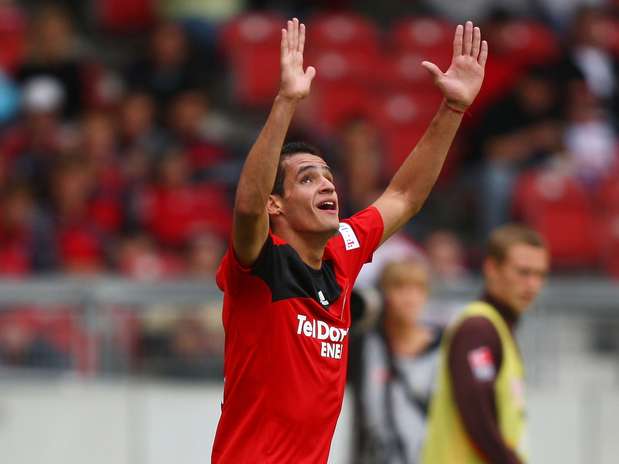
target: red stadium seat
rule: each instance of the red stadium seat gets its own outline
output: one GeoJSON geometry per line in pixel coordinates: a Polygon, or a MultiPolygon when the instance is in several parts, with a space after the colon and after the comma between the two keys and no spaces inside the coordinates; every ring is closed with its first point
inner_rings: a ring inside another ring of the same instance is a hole
{"type": "Polygon", "coordinates": [[[4,71],[9,73],[15,70],[23,60],[26,43],[26,19],[22,11],[17,6],[4,5],[0,7],[0,43],[2,43],[0,50],[0,68],[4,71]]]}
{"type": "Polygon", "coordinates": [[[455,29],[455,25],[449,22],[439,19],[428,17],[407,18],[394,25],[389,42],[395,50],[402,51],[407,51],[421,54],[427,57],[426,60],[432,57],[443,56],[446,52],[451,57],[453,49],[453,40],[455,29]]]}
{"type": "Polygon", "coordinates": [[[385,146],[387,157],[387,164],[386,169],[387,173],[394,173],[408,155],[426,129],[442,98],[438,91],[432,93],[395,93],[377,98],[373,105],[373,119],[381,131],[385,146]]]}
{"type": "Polygon", "coordinates": [[[228,237],[231,225],[231,209],[225,193],[218,188],[208,185],[201,185],[197,186],[186,186],[175,189],[152,188],[144,192],[141,200],[142,210],[140,214],[143,223],[162,244],[174,247],[184,245],[195,234],[205,230],[213,231],[223,237],[228,237]]]}
{"type": "Polygon", "coordinates": [[[327,83],[317,86],[313,90],[308,102],[311,109],[311,125],[315,126],[318,130],[328,135],[334,134],[348,119],[359,117],[367,117],[371,109],[371,94],[366,86],[359,82],[337,83],[327,83]]]}
{"type": "MultiPolygon", "coordinates": [[[[405,50],[388,56],[383,61],[382,65],[378,68],[381,72],[380,80],[385,88],[402,91],[422,91],[426,90],[430,91],[434,90],[434,83],[432,78],[428,71],[421,66],[421,62],[430,59],[421,52],[417,52],[405,50]]],[[[445,72],[450,62],[445,63],[443,58],[441,62],[435,62],[440,68],[445,72]]],[[[446,58],[449,60],[450,56],[446,58]]]]}
{"type": "Polygon", "coordinates": [[[337,50],[321,50],[308,53],[306,61],[317,69],[317,74],[314,83],[333,82],[359,81],[371,85],[376,79],[376,73],[377,61],[376,57],[363,54],[353,54],[337,50]]]}
{"type": "Polygon", "coordinates": [[[235,96],[238,103],[245,106],[259,106],[268,104],[276,94],[279,83],[279,69],[281,30],[285,23],[282,17],[271,14],[250,13],[236,18],[227,24],[224,28],[220,38],[220,45],[224,53],[228,58],[232,73],[235,91],[235,96]]]}
{"type": "Polygon", "coordinates": [[[370,104],[371,91],[376,83],[374,73],[379,66],[376,63],[376,58],[370,55],[356,54],[333,50],[334,51],[313,52],[308,57],[308,62],[316,67],[317,73],[308,103],[312,113],[312,118],[320,130],[326,133],[331,133],[352,117],[367,115],[370,104]]]}
{"type": "Polygon", "coordinates": [[[444,20],[426,17],[404,19],[395,25],[389,41],[393,51],[389,61],[385,64],[384,71],[390,74],[386,76],[388,82],[400,89],[418,90],[431,88],[433,82],[426,70],[422,68],[420,63],[425,60],[435,63],[442,71],[446,71],[450,65],[453,52],[453,40],[455,25],[444,20]]]}
{"type": "Polygon", "coordinates": [[[552,257],[553,265],[562,268],[591,267],[598,265],[600,256],[594,211],[589,195],[577,181],[566,175],[550,172],[533,172],[522,176],[518,183],[514,198],[514,207],[516,214],[545,237],[548,243],[552,257]]]}
{"type": "Polygon", "coordinates": [[[560,52],[557,36],[551,29],[539,22],[522,20],[520,21],[513,21],[505,25],[501,32],[503,35],[503,43],[509,48],[508,53],[513,61],[525,66],[528,65],[541,64],[558,57],[560,52]]]}
{"type": "Polygon", "coordinates": [[[280,57],[278,48],[269,47],[267,48],[257,48],[246,53],[240,53],[231,57],[231,63],[233,74],[233,79],[235,90],[235,97],[238,103],[242,105],[251,107],[262,106],[269,104],[275,96],[278,89],[279,81],[279,63],[280,57]]]}
{"type": "Polygon", "coordinates": [[[351,12],[343,12],[318,15],[312,19],[307,28],[312,39],[308,42],[308,51],[319,50],[345,51],[370,55],[376,55],[379,49],[378,32],[376,25],[363,17],[351,12]]]}
{"type": "Polygon", "coordinates": [[[275,45],[278,51],[281,37],[280,32],[285,25],[285,19],[280,15],[265,13],[248,13],[237,17],[228,22],[223,29],[220,38],[220,44],[226,53],[236,53],[241,52],[248,48],[271,46],[275,45]]]}

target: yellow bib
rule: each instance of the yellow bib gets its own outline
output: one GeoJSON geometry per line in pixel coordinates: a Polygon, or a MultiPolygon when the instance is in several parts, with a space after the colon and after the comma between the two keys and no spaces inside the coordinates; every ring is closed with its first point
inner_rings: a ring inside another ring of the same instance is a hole
{"type": "Polygon", "coordinates": [[[526,425],[524,393],[524,369],[521,357],[510,331],[502,317],[493,307],[484,302],[474,302],[467,307],[442,341],[438,384],[431,403],[428,422],[427,436],[422,456],[422,464],[481,464],[486,462],[474,448],[464,429],[453,395],[447,363],[447,356],[452,335],[457,327],[466,319],[479,316],[487,318],[496,329],[501,341],[503,356],[501,366],[495,381],[495,399],[500,430],[504,440],[516,452],[524,463],[527,459],[525,448],[526,425]]]}

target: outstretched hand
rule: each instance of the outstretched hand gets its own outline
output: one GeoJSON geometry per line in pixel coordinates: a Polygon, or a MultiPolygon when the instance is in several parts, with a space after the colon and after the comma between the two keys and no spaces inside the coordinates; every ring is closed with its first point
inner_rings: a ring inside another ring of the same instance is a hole
{"type": "Polygon", "coordinates": [[[299,22],[297,18],[287,21],[287,29],[282,29],[281,50],[280,67],[281,65],[281,76],[279,94],[284,97],[296,100],[302,99],[309,95],[311,83],[316,73],[315,67],[309,66],[304,72],[303,67],[303,55],[305,40],[305,25],[299,22]]]}
{"type": "Polygon", "coordinates": [[[465,111],[472,103],[480,90],[484,75],[484,71],[488,53],[488,45],[486,41],[482,41],[480,27],[473,27],[472,21],[467,21],[465,26],[458,25],[454,36],[452,61],[448,70],[444,73],[433,63],[426,61],[422,61],[422,66],[431,73],[436,84],[439,88],[449,106],[460,111],[465,111]]]}

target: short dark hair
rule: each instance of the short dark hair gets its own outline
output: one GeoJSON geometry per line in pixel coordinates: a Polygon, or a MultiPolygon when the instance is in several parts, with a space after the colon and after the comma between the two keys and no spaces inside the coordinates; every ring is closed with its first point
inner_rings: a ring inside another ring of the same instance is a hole
{"type": "Polygon", "coordinates": [[[278,166],[276,177],[272,191],[272,193],[280,196],[284,196],[284,184],[285,176],[284,161],[289,158],[297,154],[306,153],[323,158],[322,152],[315,146],[303,141],[295,141],[284,144],[281,151],[278,166]]]}
{"type": "Polygon", "coordinates": [[[492,259],[498,263],[504,262],[510,248],[515,245],[522,244],[532,246],[538,248],[547,249],[546,243],[540,234],[534,230],[526,226],[519,224],[507,224],[496,229],[492,232],[489,238],[486,249],[486,257],[492,259]]]}

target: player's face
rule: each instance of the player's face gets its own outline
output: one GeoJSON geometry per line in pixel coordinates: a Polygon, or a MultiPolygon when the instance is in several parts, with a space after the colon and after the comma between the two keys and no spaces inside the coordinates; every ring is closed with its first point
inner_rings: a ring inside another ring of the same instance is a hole
{"type": "Polygon", "coordinates": [[[509,248],[504,262],[498,264],[490,258],[486,264],[486,274],[489,290],[512,308],[521,313],[527,310],[536,298],[543,287],[549,268],[549,257],[545,249],[524,244],[516,244],[509,248]]]}
{"type": "Polygon", "coordinates": [[[428,294],[427,290],[425,286],[414,282],[406,282],[386,288],[384,293],[386,317],[404,324],[414,324],[420,315],[427,300],[428,294]]]}
{"type": "Polygon", "coordinates": [[[300,232],[309,232],[335,234],[339,227],[339,216],[338,199],[331,170],[323,159],[314,155],[301,153],[293,156],[285,160],[284,196],[281,198],[282,214],[293,229],[300,232]]]}

